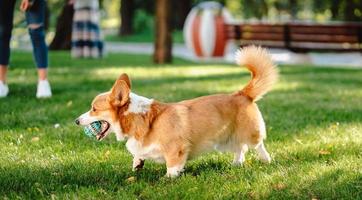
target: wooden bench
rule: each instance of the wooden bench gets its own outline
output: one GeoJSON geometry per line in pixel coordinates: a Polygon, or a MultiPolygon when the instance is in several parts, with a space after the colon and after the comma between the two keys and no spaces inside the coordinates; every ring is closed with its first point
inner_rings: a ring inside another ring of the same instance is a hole
{"type": "Polygon", "coordinates": [[[224,28],[226,39],[231,39],[236,41],[242,46],[250,44],[256,44],[268,47],[286,48],[296,52],[317,51],[358,51],[362,52],[362,23],[347,23],[325,24],[290,23],[284,24],[262,24],[242,23],[240,24],[225,24],[224,28]]]}

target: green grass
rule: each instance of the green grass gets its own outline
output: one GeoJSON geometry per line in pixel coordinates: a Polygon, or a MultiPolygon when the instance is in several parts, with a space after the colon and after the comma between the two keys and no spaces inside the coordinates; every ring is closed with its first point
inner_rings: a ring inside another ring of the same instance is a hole
{"type": "MultiPolygon", "coordinates": [[[[125,42],[144,43],[152,43],[155,41],[155,37],[153,32],[145,31],[145,32],[133,34],[134,35],[125,36],[111,35],[107,35],[105,38],[106,41],[117,42],[125,42]]],[[[183,38],[183,34],[182,31],[173,31],[172,36],[173,43],[182,43],[184,42],[183,38]]]]}
{"type": "Polygon", "coordinates": [[[250,77],[248,71],[232,65],[201,65],[175,59],[174,64],[158,66],[152,64],[150,56],[110,55],[102,60],[71,60],[66,52],[51,53],[51,65],[50,78],[53,88],[54,97],[47,100],[39,100],[35,99],[36,75],[30,53],[17,52],[13,54],[9,80],[11,92],[8,98],[0,100],[0,152],[0,194],[1,198],[90,199],[282,199],[361,199],[362,195],[362,77],[362,70],[331,68],[314,68],[306,66],[281,66],[281,80],[274,88],[259,104],[267,124],[268,135],[266,146],[274,160],[270,165],[266,165],[257,160],[253,152],[248,153],[245,165],[241,167],[231,166],[232,155],[213,152],[187,163],[185,172],[180,178],[170,179],[164,177],[166,170],[164,165],[146,162],[145,169],[139,173],[131,172],[131,157],[125,148],[124,143],[116,142],[113,135],[100,143],[86,137],[80,128],[75,126],[73,121],[80,114],[89,109],[90,102],[95,95],[109,89],[120,72],[128,72],[133,80],[133,92],[164,101],[176,101],[219,92],[232,92],[240,89],[250,77]],[[60,128],[55,128],[54,124],[60,124],[60,128]]]}

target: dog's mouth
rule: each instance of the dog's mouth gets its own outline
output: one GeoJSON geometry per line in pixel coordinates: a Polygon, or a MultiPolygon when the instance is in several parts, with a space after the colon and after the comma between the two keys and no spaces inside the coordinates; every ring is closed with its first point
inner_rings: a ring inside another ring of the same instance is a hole
{"type": "Polygon", "coordinates": [[[110,127],[110,123],[109,123],[106,121],[102,120],[101,123],[101,128],[102,126],[101,132],[100,132],[96,135],[96,139],[99,141],[106,137],[108,134],[110,127]]]}

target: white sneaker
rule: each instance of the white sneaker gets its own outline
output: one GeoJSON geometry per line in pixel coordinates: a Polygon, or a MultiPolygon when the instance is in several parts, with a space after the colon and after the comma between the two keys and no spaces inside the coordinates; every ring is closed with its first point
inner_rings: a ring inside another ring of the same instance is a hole
{"type": "Polygon", "coordinates": [[[51,88],[49,83],[48,80],[39,80],[38,83],[36,97],[39,98],[48,98],[52,96],[51,88]]]}
{"type": "Polygon", "coordinates": [[[7,85],[2,81],[0,81],[0,98],[6,97],[8,94],[9,90],[8,85],[7,85]]]}

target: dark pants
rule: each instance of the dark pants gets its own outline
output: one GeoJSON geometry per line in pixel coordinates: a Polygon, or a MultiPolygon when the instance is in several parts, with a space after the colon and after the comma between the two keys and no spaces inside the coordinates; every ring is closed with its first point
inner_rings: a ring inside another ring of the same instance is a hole
{"type": "MultiPolygon", "coordinates": [[[[30,35],[33,47],[33,53],[36,64],[38,68],[48,68],[48,51],[47,46],[45,42],[45,32],[44,27],[46,3],[45,0],[36,0],[34,4],[29,11],[26,11],[26,21],[29,27],[28,28],[29,35],[30,35]]],[[[8,65],[10,56],[10,45],[11,34],[13,26],[13,22],[14,10],[16,0],[0,0],[0,65],[8,65]]]]}

